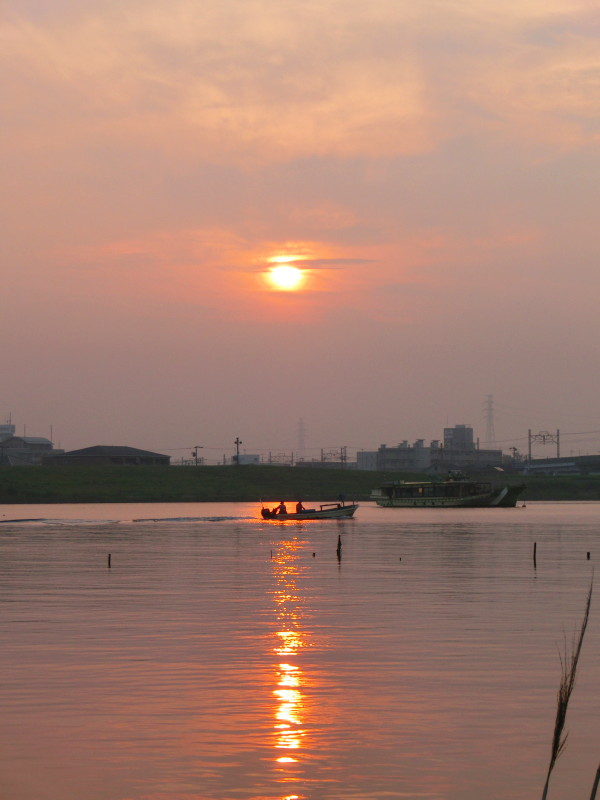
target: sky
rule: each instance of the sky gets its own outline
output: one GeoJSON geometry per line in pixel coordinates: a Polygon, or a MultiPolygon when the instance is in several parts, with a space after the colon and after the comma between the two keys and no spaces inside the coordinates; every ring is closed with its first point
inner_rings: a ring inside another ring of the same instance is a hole
{"type": "Polygon", "coordinates": [[[562,454],[600,452],[600,268],[600,6],[586,0],[360,0],[52,0],[18,0],[0,5],[0,129],[2,284],[0,417],[15,422],[18,435],[46,436],[67,450],[100,444],[125,445],[167,453],[177,461],[199,445],[208,463],[233,455],[236,436],[242,440],[241,452],[277,455],[299,449],[301,419],[307,458],[344,445],[349,452],[418,439],[442,439],[444,427],[469,423],[483,442],[489,432],[488,397],[493,397],[494,440],[499,447],[526,450],[528,431],[560,430],[562,454]],[[268,278],[272,266],[295,264],[303,278],[295,290],[277,288],[268,278]]]}

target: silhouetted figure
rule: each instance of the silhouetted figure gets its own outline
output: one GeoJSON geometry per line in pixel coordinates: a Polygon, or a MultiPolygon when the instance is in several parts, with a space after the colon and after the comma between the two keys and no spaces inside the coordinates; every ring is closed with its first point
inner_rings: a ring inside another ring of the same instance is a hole
{"type": "Polygon", "coordinates": [[[296,505],[296,513],[300,513],[306,510],[305,509],[301,500],[299,500],[296,505]]]}
{"type": "Polygon", "coordinates": [[[283,514],[287,514],[287,509],[284,503],[284,501],[280,501],[280,503],[273,511],[274,514],[279,515],[283,514]]]}

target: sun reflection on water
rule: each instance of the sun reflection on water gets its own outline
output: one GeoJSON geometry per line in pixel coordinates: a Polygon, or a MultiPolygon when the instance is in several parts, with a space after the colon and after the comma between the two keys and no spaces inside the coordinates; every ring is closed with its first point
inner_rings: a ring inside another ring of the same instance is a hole
{"type": "MultiPolygon", "coordinates": [[[[285,768],[300,763],[301,750],[306,737],[304,691],[306,684],[306,677],[298,663],[294,663],[307,642],[307,634],[302,629],[302,608],[297,585],[298,569],[297,558],[300,545],[296,539],[280,542],[279,548],[273,559],[273,566],[276,585],[274,600],[276,606],[278,626],[273,652],[279,658],[274,667],[274,678],[276,686],[272,692],[277,701],[274,713],[274,738],[275,762],[282,771],[281,782],[288,782],[293,779],[291,773],[286,773],[285,768]]],[[[296,800],[299,795],[288,795],[281,800],[296,800]]]]}

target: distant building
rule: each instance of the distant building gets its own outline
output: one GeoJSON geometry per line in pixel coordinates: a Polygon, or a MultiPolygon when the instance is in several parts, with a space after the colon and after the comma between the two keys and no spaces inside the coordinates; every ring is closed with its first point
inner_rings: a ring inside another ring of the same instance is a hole
{"type": "Polygon", "coordinates": [[[399,471],[418,472],[426,470],[429,467],[431,459],[431,446],[425,447],[423,439],[419,439],[411,446],[406,439],[394,447],[389,447],[383,443],[378,449],[376,458],[377,470],[386,471],[399,471]]]}
{"type": "Polygon", "coordinates": [[[305,460],[296,462],[295,466],[299,468],[306,469],[344,470],[355,470],[357,466],[356,462],[319,460],[305,460]]]}
{"type": "Polygon", "coordinates": [[[432,454],[430,468],[432,472],[444,473],[450,470],[477,469],[484,469],[502,466],[504,462],[501,450],[482,450],[474,440],[473,429],[468,425],[461,424],[453,427],[444,429],[444,446],[436,449],[432,454]]]}
{"type": "Polygon", "coordinates": [[[559,475],[566,474],[596,475],[600,474],[600,454],[598,455],[591,455],[538,459],[533,459],[519,465],[520,471],[526,474],[559,475]]]}
{"type": "Polygon", "coordinates": [[[232,461],[233,464],[245,465],[256,464],[260,464],[260,456],[255,454],[247,454],[245,453],[238,456],[233,456],[232,461]]]}
{"type": "MultiPolygon", "coordinates": [[[[53,445],[51,441],[43,437],[23,437],[11,436],[0,440],[0,464],[6,466],[35,465],[40,465],[44,457],[48,456],[53,452],[63,452],[61,451],[53,451],[53,445]]],[[[0,426],[3,428],[15,426],[0,426]]]]}
{"type": "Polygon", "coordinates": [[[451,428],[445,428],[443,445],[439,440],[432,440],[427,447],[423,439],[418,439],[411,446],[407,439],[392,447],[382,444],[377,451],[358,451],[357,456],[357,468],[382,471],[419,472],[445,473],[450,470],[479,469],[500,466],[504,463],[501,450],[480,450],[474,439],[473,430],[470,426],[461,424],[451,428]]]}
{"type": "Polygon", "coordinates": [[[9,422],[4,424],[0,424],[0,442],[4,441],[15,436],[16,426],[9,422]]]}
{"type": "Polygon", "coordinates": [[[170,466],[170,456],[125,446],[93,446],[86,448],[62,453],[44,458],[43,465],[77,465],[81,466],[96,465],[117,466],[124,465],[128,466],[143,465],[159,465],[170,466]]]}
{"type": "Polygon", "coordinates": [[[444,428],[444,448],[447,449],[459,451],[472,452],[475,448],[473,430],[471,426],[463,424],[459,424],[451,428],[444,428]]]}

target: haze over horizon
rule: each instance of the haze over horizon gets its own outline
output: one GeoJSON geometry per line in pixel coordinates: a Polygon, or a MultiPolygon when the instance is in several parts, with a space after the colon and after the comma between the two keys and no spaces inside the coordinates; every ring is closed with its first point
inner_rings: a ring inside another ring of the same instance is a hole
{"type": "Polygon", "coordinates": [[[22,0],[0,11],[2,130],[3,295],[0,418],[11,416],[20,434],[48,436],[66,450],[101,444],[129,445],[174,455],[202,444],[208,462],[233,453],[236,435],[248,453],[297,449],[298,420],[305,420],[307,455],[322,447],[369,449],[406,440],[441,438],[443,427],[469,423],[483,442],[486,434],[485,398],[493,394],[496,442],[526,450],[527,430],[561,430],[563,454],[600,452],[599,359],[600,9],[588,0],[446,1],[373,0],[368,5],[350,0],[206,1],[106,0],[22,0]],[[303,280],[293,289],[278,288],[267,276],[277,263],[301,268],[303,280]]]}

